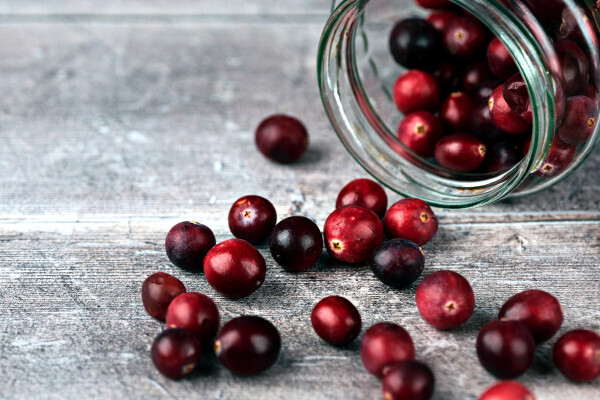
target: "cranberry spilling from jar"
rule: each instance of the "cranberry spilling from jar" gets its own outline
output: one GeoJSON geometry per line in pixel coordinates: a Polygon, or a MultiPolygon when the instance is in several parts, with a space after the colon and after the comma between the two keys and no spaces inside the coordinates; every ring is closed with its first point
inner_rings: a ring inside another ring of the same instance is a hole
{"type": "Polygon", "coordinates": [[[370,179],[361,178],[363,179],[356,179],[350,182],[341,189],[336,200],[336,210],[347,205],[358,205],[369,209],[382,218],[386,212],[388,199],[384,189],[380,184],[370,179]]]}
{"type": "Polygon", "coordinates": [[[383,322],[372,325],[365,333],[361,341],[360,354],[362,362],[366,369],[371,373],[381,378],[390,366],[401,361],[409,360],[413,360],[415,355],[415,351],[413,342],[408,332],[403,328],[397,324],[386,322],[383,322]]]}
{"type": "Polygon", "coordinates": [[[329,296],[319,301],[314,307],[311,313],[311,325],[319,337],[331,344],[337,346],[342,346],[346,345],[355,339],[360,332],[362,324],[360,314],[354,305],[348,300],[340,296],[329,296]]]}
{"type": "Polygon", "coordinates": [[[413,198],[409,198],[400,200],[392,205],[386,214],[383,220],[383,225],[385,233],[389,238],[396,238],[405,239],[415,243],[420,246],[423,245],[433,238],[438,228],[438,222],[437,218],[427,203],[419,199],[413,198]]]}
{"type": "Polygon", "coordinates": [[[162,321],[165,321],[168,306],[177,296],[187,291],[184,284],[177,278],[163,272],[156,272],[148,277],[142,284],[142,302],[148,314],[152,317],[162,321]]]}
{"type": "Polygon", "coordinates": [[[202,355],[202,348],[201,341],[191,332],[184,329],[168,329],[160,333],[155,339],[152,345],[151,352],[151,357],[154,364],[159,372],[168,378],[177,380],[182,378],[191,373],[195,368],[201,359],[202,355]]]}
{"type": "Polygon", "coordinates": [[[165,242],[166,253],[171,262],[180,268],[194,272],[202,272],[203,266],[203,260],[208,251],[215,245],[216,241],[215,237],[211,229],[204,225],[193,221],[185,221],[177,224],[171,228],[166,237],[165,242]]]}
{"type": "Polygon", "coordinates": [[[434,375],[430,368],[425,364],[419,361],[413,360],[407,360],[395,364],[388,368],[382,380],[382,390],[384,400],[403,400],[407,399],[414,400],[427,400],[431,398],[434,392],[435,380],[434,375]]]}

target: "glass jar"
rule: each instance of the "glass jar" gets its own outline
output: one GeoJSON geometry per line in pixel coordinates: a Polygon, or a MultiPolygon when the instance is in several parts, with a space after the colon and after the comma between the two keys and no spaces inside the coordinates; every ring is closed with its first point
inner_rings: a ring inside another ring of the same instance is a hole
{"type": "Polygon", "coordinates": [[[454,172],[442,167],[431,158],[426,159],[409,150],[397,137],[396,128],[403,117],[394,103],[392,91],[396,78],[406,69],[394,61],[388,46],[390,31],[398,20],[412,16],[425,17],[432,11],[418,7],[413,0],[346,0],[334,2],[332,14],[323,31],[318,54],[318,79],[324,107],[337,134],[347,149],[360,164],[381,183],[404,196],[420,198],[434,205],[449,208],[464,208],[492,203],[509,196],[520,196],[538,192],[561,181],[578,167],[591,152],[598,141],[598,89],[600,82],[598,44],[600,18],[595,1],[585,0],[453,0],[453,7],[460,7],[482,22],[506,47],[511,54],[527,87],[533,113],[531,140],[522,160],[511,168],[500,173],[476,172],[454,172]],[[576,95],[585,95],[593,99],[594,107],[587,121],[591,134],[586,140],[571,144],[562,143],[557,132],[564,120],[569,98],[576,95]],[[584,88],[566,94],[563,88],[566,84],[561,57],[555,48],[558,42],[565,39],[581,48],[587,57],[588,79],[584,88]]]}

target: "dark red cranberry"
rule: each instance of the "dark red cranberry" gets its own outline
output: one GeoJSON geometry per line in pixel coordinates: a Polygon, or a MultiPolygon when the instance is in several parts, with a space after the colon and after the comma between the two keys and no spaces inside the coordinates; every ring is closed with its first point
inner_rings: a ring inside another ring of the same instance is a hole
{"type": "Polygon", "coordinates": [[[537,20],[540,21],[548,33],[558,29],[561,23],[563,10],[566,5],[563,0],[524,0],[525,4],[527,4],[537,20]]]}
{"type": "Polygon", "coordinates": [[[434,27],[439,33],[443,34],[443,33],[450,22],[455,19],[460,17],[460,14],[450,10],[441,10],[430,13],[427,19],[434,27]]]}
{"type": "Polygon", "coordinates": [[[294,272],[306,270],[311,266],[315,264],[322,253],[323,247],[323,238],[320,230],[314,222],[307,218],[302,216],[293,216],[282,220],[274,228],[269,241],[269,249],[274,260],[286,270],[294,272]]]}
{"type": "Polygon", "coordinates": [[[440,99],[440,89],[438,83],[432,75],[426,72],[418,70],[408,70],[396,80],[393,90],[393,97],[396,105],[402,113],[407,114],[414,111],[423,110],[435,111],[439,105],[440,99]]]}
{"type": "Polygon", "coordinates": [[[423,253],[419,246],[409,240],[401,239],[393,239],[383,243],[373,254],[370,261],[370,265],[371,269],[377,278],[387,285],[396,288],[402,288],[407,286],[416,281],[423,271],[425,258],[423,253]]]}
{"type": "Polygon", "coordinates": [[[164,330],[154,340],[151,350],[152,361],[160,373],[171,379],[180,379],[192,372],[195,368],[201,359],[202,353],[202,348],[201,341],[191,332],[184,329],[177,328],[164,330]]]}
{"type": "Polygon", "coordinates": [[[560,328],[563,320],[563,314],[561,306],[557,299],[547,292],[540,290],[526,290],[511,297],[502,307],[498,315],[498,319],[504,319],[520,321],[525,324],[532,334],[536,343],[543,343],[556,334],[560,328]]]}
{"type": "Polygon", "coordinates": [[[145,279],[142,285],[142,302],[147,312],[150,316],[159,320],[164,321],[166,316],[167,308],[173,299],[182,293],[187,292],[184,284],[177,278],[163,272],[156,272],[145,279]]]}
{"type": "Polygon", "coordinates": [[[454,64],[447,62],[441,62],[433,69],[431,73],[438,83],[441,93],[446,94],[456,90],[459,86],[459,80],[457,68],[454,64]]]}
{"type": "Polygon", "coordinates": [[[414,400],[429,400],[434,392],[435,379],[432,370],[425,364],[415,360],[408,360],[397,363],[388,368],[383,378],[382,384],[382,388],[384,400],[403,400],[407,399],[414,400]]]}
{"type": "Polygon", "coordinates": [[[375,213],[368,209],[363,207],[352,205],[348,205],[332,212],[325,221],[324,230],[324,234],[326,247],[330,255],[338,261],[349,263],[355,263],[362,262],[368,259],[374,250],[382,243],[383,237],[383,227],[381,222],[375,213]]]}
{"type": "Polygon", "coordinates": [[[491,173],[499,173],[508,170],[518,163],[522,158],[522,150],[520,145],[510,141],[504,141],[495,144],[491,147],[487,155],[487,157],[484,163],[485,171],[491,173]]]}
{"type": "Polygon", "coordinates": [[[487,62],[492,73],[501,79],[506,79],[508,78],[517,72],[517,65],[506,47],[498,38],[494,38],[489,42],[487,49],[487,62]]]}
{"type": "Polygon", "coordinates": [[[531,136],[530,136],[526,138],[523,144],[523,156],[527,156],[531,142],[531,136]]]}
{"type": "Polygon", "coordinates": [[[405,67],[411,69],[430,69],[437,61],[441,48],[441,38],[438,32],[429,21],[419,18],[406,18],[397,22],[390,33],[389,41],[390,51],[396,62],[405,67]]]}
{"type": "Polygon", "coordinates": [[[585,96],[574,96],[567,98],[565,115],[562,123],[557,132],[560,139],[564,142],[568,144],[574,145],[586,142],[592,135],[596,124],[598,113],[598,109],[595,101],[585,96]]]}
{"type": "Polygon", "coordinates": [[[438,222],[437,218],[427,203],[419,199],[413,198],[409,198],[400,200],[391,206],[387,212],[383,220],[383,225],[385,233],[389,238],[397,238],[409,240],[421,246],[431,240],[437,231],[438,227],[438,222]]]}
{"type": "Polygon", "coordinates": [[[587,84],[585,89],[583,93],[583,95],[595,100],[597,98],[598,94],[598,93],[595,86],[591,84],[587,84]]]}
{"type": "Polygon", "coordinates": [[[484,161],[487,151],[486,146],[474,135],[467,133],[455,133],[444,137],[437,142],[435,149],[435,157],[439,164],[444,167],[453,171],[462,172],[471,172],[478,168],[484,161]]]}
{"type": "Polygon", "coordinates": [[[460,131],[468,128],[470,121],[473,107],[473,103],[470,97],[465,92],[453,92],[442,102],[440,113],[440,118],[445,126],[451,131],[460,131]]]}
{"type": "Polygon", "coordinates": [[[168,328],[183,328],[193,333],[200,339],[203,344],[207,344],[213,339],[217,332],[220,320],[219,312],[215,304],[211,298],[201,293],[195,292],[187,292],[176,297],[169,306],[166,316],[166,324],[168,328]]]}
{"type": "Polygon", "coordinates": [[[447,270],[441,270],[428,275],[417,287],[415,300],[418,309],[422,317],[430,324],[439,329],[452,329],[457,327],[464,323],[472,316],[475,305],[475,300],[472,288],[468,281],[461,275],[455,272],[447,270]]]}
{"type": "Polygon", "coordinates": [[[465,90],[467,92],[470,94],[474,94],[483,83],[491,79],[492,76],[487,64],[483,62],[477,62],[467,67],[464,72],[462,78],[462,83],[465,90]]]}
{"type": "Polygon", "coordinates": [[[582,329],[570,331],[564,334],[556,343],[553,350],[553,359],[555,364],[562,374],[573,381],[580,382],[585,382],[590,381],[600,376],[600,335],[590,330],[582,329]]]}
{"type": "Polygon", "coordinates": [[[424,157],[432,157],[434,153],[435,144],[443,135],[443,127],[439,118],[429,111],[415,111],[405,116],[399,124],[397,134],[399,139],[404,145],[417,154],[424,157]]]}
{"type": "Polygon", "coordinates": [[[449,0],[415,0],[418,5],[424,8],[429,9],[441,9],[447,7],[451,4],[449,0]]]}
{"type": "Polygon", "coordinates": [[[557,137],[555,137],[551,145],[546,158],[539,169],[534,173],[538,176],[545,178],[549,178],[558,175],[564,171],[572,161],[575,155],[575,146],[563,142],[557,137]]]}
{"type": "Polygon", "coordinates": [[[481,364],[487,371],[499,378],[504,379],[513,379],[524,373],[531,365],[534,359],[535,347],[535,343],[532,335],[529,330],[522,322],[506,320],[495,320],[488,323],[481,328],[478,335],[476,343],[476,348],[478,357],[481,364]]]}
{"type": "Polygon", "coordinates": [[[533,111],[526,83],[524,81],[521,75],[518,73],[510,77],[504,84],[502,91],[502,96],[512,111],[525,121],[530,124],[533,122],[533,111]]]}
{"type": "Polygon", "coordinates": [[[567,96],[580,95],[585,89],[588,82],[589,66],[589,62],[585,53],[577,44],[567,39],[563,39],[556,42],[554,46],[556,52],[561,66],[563,81],[565,85],[565,91],[567,96]]]}
{"type": "Polygon", "coordinates": [[[479,398],[479,400],[536,400],[534,394],[526,387],[515,381],[504,381],[495,384],[487,389],[479,398]]]}
{"type": "Polygon", "coordinates": [[[204,260],[204,270],[207,281],[216,291],[229,298],[239,298],[247,296],[252,293],[261,286],[265,278],[266,272],[266,264],[262,255],[249,243],[241,239],[229,239],[218,244],[211,249],[204,260]]]}
{"type": "Polygon", "coordinates": [[[261,122],[257,128],[255,134],[255,142],[260,152],[266,157],[279,163],[286,164],[296,161],[307,151],[309,140],[307,131],[303,124],[297,119],[293,117],[279,114],[270,116],[261,122]]]}
{"type": "Polygon", "coordinates": [[[387,208],[387,196],[382,186],[373,180],[363,178],[361,179],[356,179],[350,182],[341,189],[336,200],[336,210],[347,205],[358,205],[369,209],[378,215],[380,218],[384,216],[387,208]]]}
{"type": "Polygon", "coordinates": [[[532,126],[517,115],[509,106],[505,100],[502,93],[504,85],[499,85],[493,92],[489,100],[488,105],[492,120],[497,127],[503,131],[510,134],[519,134],[528,132],[532,126]]]}
{"type": "Polygon", "coordinates": [[[483,82],[477,89],[475,93],[473,93],[473,99],[476,104],[483,102],[487,104],[492,94],[494,89],[499,86],[502,82],[496,79],[490,79],[483,82]]]}
{"type": "Polygon", "coordinates": [[[471,131],[482,141],[487,145],[493,144],[506,138],[507,135],[498,128],[493,122],[491,118],[487,102],[483,102],[474,106],[471,117],[470,126],[471,131]]]}
{"type": "Polygon", "coordinates": [[[444,43],[447,50],[451,55],[464,59],[469,59],[482,49],[485,44],[486,38],[486,32],[483,26],[473,18],[467,17],[460,17],[449,22],[444,32],[444,43]]]}
{"type": "Polygon", "coordinates": [[[277,217],[276,210],[270,201],[262,197],[254,195],[251,195],[242,197],[235,201],[229,211],[228,220],[229,227],[233,235],[238,238],[243,239],[251,243],[256,244],[262,242],[267,239],[276,223],[277,217]]]}
{"type": "Polygon", "coordinates": [[[396,324],[387,322],[381,322],[373,325],[365,332],[361,341],[360,354],[362,362],[367,371],[381,378],[388,368],[399,362],[407,360],[413,360],[415,355],[415,351],[413,342],[408,332],[402,327],[396,324]]]}
{"type": "Polygon", "coordinates": [[[342,346],[347,344],[354,340],[360,332],[361,328],[361,318],[359,313],[355,306],[348,300],[340,296],[329,296],[319,301],[314,307],[311,314],[311,323],[313,328],[319,337],[331,344],[337,346],[342,346]]]}
{"type": "Polygon", "coordinates": [[[229,321],[222,327],[217,336],[214,345],[215,354],[221,363],[230,371],[239,375],[252,375],[261,373],[273,365],[276,361],[279,355],[281,347],[281,339],[278,331],[272,323],[262,317],[254,316],[240,316],[229,321]]]}
{"type": "Polygon", "coordinates": [[[194,221],[184,221],[173,226],[168,233],[165,240],[165,246],[167,255],[171,262],[180,268],[194,272],[201,272],[203,267],[203,260],[208,251],[214,246],[216,242],[215,237],[211,229],[204,225],[194,221]]]}

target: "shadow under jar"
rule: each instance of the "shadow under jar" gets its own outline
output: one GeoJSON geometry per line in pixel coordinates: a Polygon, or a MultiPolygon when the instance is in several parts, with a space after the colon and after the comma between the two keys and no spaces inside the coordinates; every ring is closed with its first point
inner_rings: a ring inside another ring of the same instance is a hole
{"type": "MultiPolygon", "coordinates": [[[[592,151],[600,136],[598,126],[598,89],[600,85],[599,36],[600,16],[595,1],[585,0],[453,0],[449,9],[480,21],[487,31],[486,45],[496,36],[512,56],[524,83],[520,90],[528,93],[531,111],[527,117],[531,124],[531,133],[507,136],[507,141],[522,140],[519,145],[522,158],[502,171],[490,172],[481,167],[472,172],[456,172],[443,167],[433,157],[425,158],[415,153],[398,140],[397,127],[405,116],[397,109],[393,96],[394,81],[407,69],[395,61],[389,46],[390,33],[398,21],[414,17],[426,19],[434,11],[421,8],[412,0],[347,0],[334,2],[332,14],[323,31],[318,54],[318,79],[324,107],[337,134],[348,151],[374,177],[389,188],[405,196],[420,198],[433,205],[449,208],[474,207],[498,201],[509,196],[514,197],[538,192],[559,182],[576,169],[592,151]],[[581,75],[577,84],[572,84],[573,70],[581,75]],[[569,133],[579,129],[569,144],[569,133]],[[579,101],[573,97],[586,97],[591,100],[579,101]]],[[[463,60],[456,63],[460,79],[469,64],[463,60]]],[[[436,63],[448,62],[442,49],[436,63]]],[[[485,46],[482,58],[470,60],[474,62],[485,60],[485,46]]],[[[489,151],[494,144],[486,144],[489,151]]]]}

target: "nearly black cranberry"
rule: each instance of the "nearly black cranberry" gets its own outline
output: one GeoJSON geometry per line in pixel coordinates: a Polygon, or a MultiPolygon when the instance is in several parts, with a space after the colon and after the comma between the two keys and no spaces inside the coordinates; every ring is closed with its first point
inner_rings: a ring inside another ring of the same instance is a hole
{"type": "Polygon", "coordinates": [[[383,217],[387,208],[387,196],[382,186],[373,180],[363,178],[361,179],[356,179],[350,182],[341,189],[336,200],[336,210],[347,205],[358,205],[369,209],[378,215],[380,218],[383,217]]]}
{"type": "Polygon", "coordinates": [[[402,361],[389,367],[384,376],[382,382],[382,388],[384,400],[426,400],[430,399],[434,392],[435,380],[433,373],[427,365],[419,361],[413,360],[402,361]]]}
{"type": "Polygon", "coordinates": [[[184,284],[177,278],[163,272],[156,272],[145,279],[142,285],[141,295],[143,304],[148,314],[154,318],[163,321],[165,320],[167,309],[173,299],[182,293],[187,292],[184,284]]]}
{"type": "Polygon", "coordinates": [[[504,381],[495,384],[487,389],[479,398],[479,400],[536,400],[534,394],[526,387],[515,381],[504,381]]]}
{"type": "Polygon", "coordinates": [[[316,263],[322,253],[323,247],[323,240],[321,232],[315,223],[306,217],[300,216],[293,216],[284,219],[276,225],[271,234],[269,242],[269,249],[274,260],[286,270],[295,272],[305,270],[316,263]]]}
{"type": "Polygon", "coordinates": [[[512,76],[504,83],[502,91],[502,96],[512,111],[529,124],[531,124],[533,120],[533,111],[527,87],[521,75],[518,73],[512,76]]]}
{"type": "Polygon", "coordinates": [[[487,49],[487,62],[492,73],[501,79],[506,79],[508,78],[517,72],[517,65],[506,47],[498,38],[494,38],[489,42],[487,49]]]}
{"type": "Polygon", "coordinates": [[[462,83],[465,90],[467,92],[470,94],[475,94],[481,85],[488,80],[492,79],[492,76],[487,64],[483,62],[477,62],[467,67],[463,73],[462,79],[462,83]]]}
{"type": "Polygon", "coordinates": [[[342,346],[347,344],[354,340],[360,332],[362,324],[360,314],[354,305],[346,299],[340,296],[329,296],[319,301],[314,307],[311,313],[311,325],[319,337],[331,344],[337,346],[342,346]]]}
{"type": "Polygon", "coordinates": [[[553,353],[553,359],[554,363],[564,376],[572,380],[578,382],[585,382],[590,381],[600,376],[600,335],[590,330],[582,329],[577,329],[566,333],[558,340],[554,346],[553,353]]]}
{"type": "Polygon", "coordinates": [[[470,130],[483,142],[488,146],[505,139],[507,135],[498,128],[493,122],[491,118],[487,101],[475,105],[472,112],[470,124],[470,130]]]}
{"type": "Polygon", "coordinates": [[[369,264],[375,276],[385,284],[395,288],[402,288],[407,286],[416,281],[423,271],[425,258],[423,253],[419,246],[409,240],[401,239],[393,239],[383,243],[380,247],[376,249],[372,256],[369,264]]]}
{"type": "Polygon", "coordinates": [[[592,135],[597,121],[598,111],[597,105],[595,101],[585,96],[575,96],[567,98],[566,109],[563,121],[557,132],[560,139],[564,142],[568,144],[574,145],[586,142],[592,135]]]}
{"type": "Polygon", "coordinates": [[[402,199],[392,205],[387,212],[383,220],[383,225],[385,233],[389,238],[397,238],[409,240],[421,246],[431,240],[437,231],[438,227],[438,222],[437,218],[427,203],[419,199],[413,198],[402,199]]]}
{"type": "MultiPolygon", "coordinates": [[[[399,124],[397,134],[399,139],[404,145],[417,154],[424,157],[432,157],[434,153],[435,144],[443,135],[443,127],[439,118],[429,111],[415,111],[405,116],[399,124]]],[[[383,213],[386,213],[384,208],[383,213]]]]}
{"type": "Polygon", "coordinates": [[[463,92],[453,92],[442,103],[440,111],[440,118],[444,125],[449,131],[454,132],[465,130],[469,127],[473,107],[473,103],[469,95],[463,92]]]}
{"type": "Polygon", "coordinates": [[[251,243],[256,244],[261,242],[268,238],[272,230],[276,223],[277,217],[276,210],[270,201],[262,197],[254,195],[248,195],[237,199],[230,208],[228,219],[229,228],[235,237],[246,240],[251,243]]]}
{"type": "Polygon", "coordinates": [[[270,116],[261,122],[257,128],[255,134],[255,142],[260,152],[266,157],[279,163],[285,164],[293,162],[299,159],[307,151],[309,140],[307,131],[303,124],[297,119],[293,117],[279,114],[270,116]]]}
{"type": "Polygon", "coordinates": [[[213,339],[217,332],[219,325],[220,318],[218,309],[211,298],[201,293],[195,292],[187,292],[176,297],[169,306],[166,316],[166,324],[168,328],[182,328],[194,333],[203,344],[207,344],[213,339]]]}
{"type": "Polygon", "coordinates": [[[441,37],[439,33],[428,20],[418,18],[406,18],[397,22],[390,33],[389,41],[390,51],[396,62],[405,67],[411,69],[430,69],[436,62],[439,57],[439,53],[441,49],[441,37]]]}
{"type": "Polygon", "coordinates": [[[485,171],[491,173],[499,173],[507,170],[511,168],[519,162],[523,158],[521,146],[515,142],[511,141],[503,141],[493,145],[488,152],[484,165],[485,171]]]}
{"type": "Polygon", "coordinates": [[[201,341],[191,332],[184,329],[177,328],[164,330],[154,340],[151,350],[151,357],[154,364],[160,373],[171,379],[180,379],[192,372],[202,357],[202,348],[201,341]]]}
{"type": "Polygon", "coordinates": [[[441,93],[444,94],[450,93],[458,89],[460,83],[457,68],[455,65],[449,62],[441,62],[433,69],[431,73],[438,83],[439,88],[441,93]]]}
{"type": "Polygon", "coordinates": [[[485,44],[486,40],[486,32],[484,28],[479,22],[472,18],[468,17],[460,17],[449,22],[444,32],[443,38],[446,49],[452,55],[464,59],[469,59],[479,52],[485,44]]]}
{"type": "Polygon", "coordinates": [[[564,171],[572,161],[575,155],[575,146],[563,142],[556,136],[555,136],[546,157],[541,166],[535,173],[538,177],[547,178],[553,177],[564,171]]]}
{"type": "Polygon", "coordinates": [[[432,75],[426,72],[418,70],[409,70],[404,73],[396,80],[393,90],[393,97],[396,105],[401,112],[405,114],[415,111],[422,110],[435,111],[439,105],[440,99],[440,89],[438,83],[432,75]]]}
{"type": "Polygon", "coordinates": [[[180,268],[194,272],[201,272],[203,267],[203,260],[208,251],[214,246],[216,242],[215,237],[211,229],[204,225],[194,221],[184,221],[173,226],[168,233],[165,240],[165,246],[167,255],[171,262],[180,268]]]}
{"type": "Polygon", "coordinates": [[[453,171],[460,172],[471,172],[478,168],[484,161],[487,151],[486,146],[474,135],[467,133],[455,133],[444,137],[437,142],[435,149],[435,157],[439,164],[444,167],[453,171]]]}
{"type": "Polygon", "coordinates": [[[510,134],[519,134],[527,132],[530,130],[531,126],[530,124],[518,116],[508,105],[503,96],[503,89],[504,85],[502,84],[494,90],[489,100],[488,105],[492,120],[497,127],[503,131],[510,134]]]}
{"type": "Polygon", "coordinates": [[[387,322],[381,322],[373,325],[365,332],[361,341],[360,354],[362,362],[367,371],[381,378],[388,368],[401,361],[409,360],[413,360],[415,355],[415,351],[413,342],[408,332],[402,327],[396,324],[387,322]]]}
{"type": "Polygon", "coordinates": [[[460,14],[450,10],[439,10],[435,11],[428,15],[427,19],[434,27],[438,32],[443,33],[446,28],[450,22],[455,19],[460,17],[460,14]]]}

